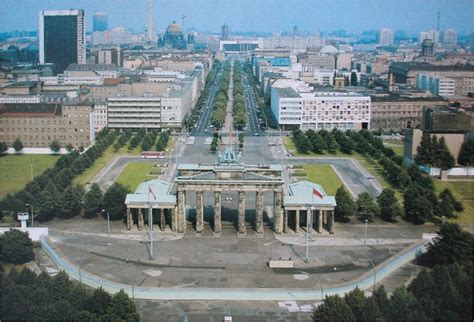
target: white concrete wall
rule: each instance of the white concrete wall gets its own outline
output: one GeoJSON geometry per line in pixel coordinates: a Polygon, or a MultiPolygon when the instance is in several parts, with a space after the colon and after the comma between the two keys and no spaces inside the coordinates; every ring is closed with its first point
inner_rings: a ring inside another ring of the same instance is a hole
{"type": "Polygon", "coordinates": [[[48,236],[49,234],[49,228],[47,227],[28,227],[25,229],[23,229],[19,227],[11,227],[7,228],[0,228],[0,235],[12,229],[17,229],[24,232],[28,232],[29,236],[32,241],[36,242],[40,241],[41,236],[48,236]]]}

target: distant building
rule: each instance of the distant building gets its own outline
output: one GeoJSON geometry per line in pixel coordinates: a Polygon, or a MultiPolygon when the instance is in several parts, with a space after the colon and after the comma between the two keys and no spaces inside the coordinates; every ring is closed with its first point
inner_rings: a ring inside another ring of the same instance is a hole
{"type": "Polygon", "coordinates": [[[0,141],[6,142],[10,147],[18,137],[25,147],[48,147],[51,142],[56,139],[64,146],[70,144],[77,148],[89,146],[95,138],[92,111],[91,105],[87,103],[78,103],[56,104],[41,103],[37,104],[4,104],[0,105],[0,141]]]}
{"type": "Polygon", "coordinates": [[[95,12],[93,16],[93,32],[99,32],[108,30],[108,20],[107,13],[103,12],[95,12]]]}
{"type": "Polygon", "coordinates": [[[40,64],[54,63],[57,72],[63,72],[71,63],[86,64],[85,30],[84,25],[84,10],[60,10],[58,11],[41,11],[39,15],[39,52],[40,64]]]}
{"type": "Polygon", "coordinates": [[[426,106],[445,106],[447,102],[439,97],[407,97],[391,93],[386,95],[371,95],[371,126],[373,129],[392,130],[399,131],[408,128],[415,128],[420,126],[421,122],[423,108],[426,106]]]}
{"type": "Polygon", "coordinates": [[[429,91],[435,95],[446,97],[447,96],[451,96],[455,95],[455,81],[449,78],[428,74],[422,73],[424,74],[419,73],[421,74],[417,74],[417,80],[416,84],[417,88],[423,89],[429,91]]]}
{"type": "Polygon", "coordinates": [[[449,30],[444,30],[442,34],[442,43],[445,45],[449,45],[453,46],[457,44],[457,35],[456,31],[452,29],[447,29],[449,30]]]}
{"type": "Polygon", "coordinates": [[[394,42],[394,33],[392,29],[387,28],[383,28],[381,29],[380,29],[377,35],[377,43],[382,46],[388,46],[393,44],[394,42]]]}
{"type": "Polygon", "coordinates": [[[226,24],[224,24],[221,28],[221,39],[224,40],[228,40],[229,38],[229,26],[226,24]]]}
{"type": "Polygon", "coordinates": [[[158,46],[170,49],[185,50],[187,47],[187,43],[181,28],[174,20],[167,28],[165,33],[158,41],[158,46]]]}
{"type": "Polygon", "coordinates": [[[424,57],[430,57],[434,56],[434,41],[433,43],[432,39],[429,38],[423,40],[421,46],[421,56],[424,57]]]}
{"type": "Polygon", "coordinates": [[[370,97],[356,93],[331,90],[314,90],[302,81],[282,80],[278,80],[272,85],[271,92],[271,110],[275,118],[283,129],[289,129],[297,127],[304,131],[311,129],[317,131],[324,129],[329,130],[336,128],[343,130],[353,130],[366,129],[370,128],[370,111],[371,101],[370,97]]]}
{"type": "Polygon", "coordinates": [[[334,82],[334,77],[335,71],[333,70],[315,70],[314,73],[314,83],[319,85],[326,86],[333,86],[334,82]]]}
{"type": "Polygon", "coordinates": [[[314,70],[334,70],[336,61],[335,56],[338,52],[336,48],[332,46],[325,46],[322,50],[318,52],[314,51],[307,51],[304,53],[297,55],[297,62],[302,64],[302,72],[314,72],[314,70]]]}
{"type": "Polygon", "coordinates": [[[97,63],[100,64],[114,64],[114,65],[122,67],[123,65],[123,57],[121,48],[117,47],[118,48],[102,49],[97,52],[97,63]]]}
{"type": "Polygon", "coordinates": [[[416,86],[416,82],[417,74],[424,73],[449,78],[455,80],[455,95],[467,95],[470,93],[474,93],[474,65],[433,65],[428,63],[402,62],[396,62],[389,65],[389,74],[393,75],[396,83],[404,83],[416,86]]]}
{"type": "Polygon", "coordinates": [[[95,103],[94,103],[93,107],[94,123],[94,129],[95,133],[99,133],[102,129],[107,127],[107,103],[104,101],[99,101],[95,103]]]}

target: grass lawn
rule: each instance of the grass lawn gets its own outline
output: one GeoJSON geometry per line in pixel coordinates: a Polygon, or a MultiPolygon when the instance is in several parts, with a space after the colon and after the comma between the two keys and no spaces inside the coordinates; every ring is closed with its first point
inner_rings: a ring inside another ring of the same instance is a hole
{"type": "Polygon", "coordinates": [[[75,178],[73,182],[74,184],[78,184],[83,185],[88,184],[101,169],[111,160],[114,155],[113,149],[112,145],[106,149],[101,157],[96,160],[95,161],[92,165],[92,166],[87,169],[80,175],[75,178]]]}
{"type": "Polygon", "coordinates": [[[23,155],[7,155],[0,157],[0,199],[4,197],[9,193],[14,193],[20,191],[27,183],[31,181],[31,170],[30,159],[33,163],[33,170],[34,176],[40,175],[48,168],[53,166],[59,156],[53,155],[23,155]]]}
{"type": "Polygon", "coordinates": [[[444,181],[434,180],[435,184],[437,194],[446,188],[450,189],[454,196],[463,203],[465,210],[456,218],[449,221],[456,222],[462,224],[474,225],[474,182],[469,183],[469,181],[444,181]]]}
{"type": "Polygon", "coordinates": [[[403,156],[403,148],[404,144],[403,140],[384,140],[383,142],[387,147],[392,148],[396,155],[401,156],[403,156]]]}
{"type": "Polygon", "coordinates": [[[135,190],[141,182],[148,180],[155,179],[159,176],[155,175],[150,175],[150,172],[153,171],[155,172],[161,170],[158,168],[154,168],[154,163],[130,162],[115,181],[116,182],[122,184],[127,187],[131,191],[135,191],[135,190]]]}
{"type": "Polygon", "coordinates": [[[310,164],[305,164],[304,169],[306,172],[309,181],[319,184],[324,188],[325,192],[329,195],[335,195],[338,188],[343,184],[342,182],[330,165],[310,164]]]}
{"type": "MultiPolygon", "coordinates": [[[[379,181],[383,188],[387,188],[392,187],[386,180],[383,176],[383,170],[381,166],[375,161],[369,157],[363,156],[357,153],[350,154],[345,154],[339,151],[335,153],[331,154],[327,153],[322,154],[318,154],[311,152],[306,153],[308,154],[299,153],[296,149],[294,143],[290,137],[283,138],[286,149],[290,151],[294,152],[295,156],[326,157],[351,157],[359,161],[360,164],[375,178],[379,181]]],[[[399,192],[397,192],[397,196],[401,201],[401,196],[399,192]]]]}

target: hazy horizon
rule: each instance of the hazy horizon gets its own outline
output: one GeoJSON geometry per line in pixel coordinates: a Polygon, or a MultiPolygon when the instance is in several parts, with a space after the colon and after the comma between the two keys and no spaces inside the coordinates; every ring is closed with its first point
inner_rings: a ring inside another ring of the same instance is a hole
{"type": "MultiPolygon", "coordinates": [[[[185,29],[193,28],[197,30],[219,32],[222,24],[227,23],[233,31],[280,32],[290,31],[296,24],[301,32],[329,31],[343,29],[349,32],[358,32],[386,27],[414,32],[432,29],[436,29],[436,21],[437,11],[441,13],[441,29],[454,29],[460,32],[474,32],[474,0],[420,0],[416,1],[410,0],[389,1],[381,0],[215,0],[154,0],[154,25],[156,31],[162,31],[174,20],[181,25],[181,15],[185,15],[185,29]]],[[[44,0],[40,1],[30,0],[1,0],[4,10],[0,14],[0,32],[6,32],[16,30],[34,31],[38,29],[38,14],[40,10],[82,9],[86,10],[86,31],[92,31],[92,16],[95,11],[104,11],[108,14],[109,28],[120,26],[137,31],[145,30],[147,0],[44,0]]]]}

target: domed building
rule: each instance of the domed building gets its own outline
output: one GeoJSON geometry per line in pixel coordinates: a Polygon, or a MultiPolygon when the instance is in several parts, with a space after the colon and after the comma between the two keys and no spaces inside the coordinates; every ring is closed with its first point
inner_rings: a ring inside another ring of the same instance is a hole
{"type": "Polygon", "coordinates": [[[183,50],[187,48],[187,43],[181,28],[174,20],[167,28],[164,36],[159,38],[158,42],[158,46],[166,48],[171,49],[183,50]]]}

